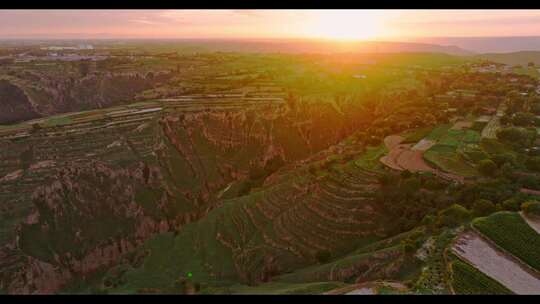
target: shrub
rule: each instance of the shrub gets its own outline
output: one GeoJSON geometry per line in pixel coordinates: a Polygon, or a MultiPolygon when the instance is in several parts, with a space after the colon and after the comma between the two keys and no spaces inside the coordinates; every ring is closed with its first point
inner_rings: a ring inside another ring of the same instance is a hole
{"type": "Polygon", "coordinates": [[[521,203],[519,199],[515,198],[511,198],[502,202],[502,207],[504,210],[511,211],[519,211],[521,206],[521,203]]]}
{"type": "Polygon", "coordinates": [[[528,142],[528,136],[527,132],[523,129],[514,127],[510,127],[508,128],[504,128],[497,131],[496,135],[499,140],[514,144],[521,145],[526,145],[528,142]]]}
{"type": "Polygon", "coordinates": [[[536,201],[528,201],[524,203],[523,203],[521,207],[524,213],[528,215],[531,215],[540,216],[540,202],[536,201]]]}
{"type": "Polygon", "coordinates": [[[474,216],[478,217],[482,216],[486,216],[496,211],[495,205],[491,201],[483,199],[478,199],[480,200],[475,201],[472,208],[473,214],[474,216]]]}
{"type": "Polygon", "coordinates": [[[424,182],[424,187],[430,190],[440,190],[444,188],[445,186],[446,185],[435,178],[430,178],[424,182]]]}
{"type": "Polygon", "coordinates": [[[491,160],[487,159],[479,162],[478,166],[478,170],[482,175],[487,176],[493,176],[496,172],[498,168],[497,167],[496,163],[491,160]]]}
{"type": "Polygon", "coordinates": [[[468,220],[471,216],[470,211],[461,205],[457,204],[453,204],[453,205],[439,212],[439,225],[453,227],[458,225],[468,220]]]}
{"type": "Polygon", "coordinates": [[[505,164],[507,163],[511,164],[515,164],[515,157],[513,154],[507,153],[503,153],[501,154],[497,154],[492,157],[491,160],[496,163],[498,167],[500,167],[505,164]]]}
{"type": "Polygon", "coordinates": [[[324,264],[330,261],[331,257],[331,255],[330,251],[326,250],[321,250],[317,252],[315,257],[320,264],[324,264]]]}
{"type": "Polygon", "coordinates": [[[414,177],[410,177],[402,181],[402,185],[401,186],[404,192],[410,194],[415,192],[419,190],[421,186],[421,183],[419,179],[414,177]]]}
{"type": "Polygon", "coordinates": [[[403,170],[405,171],[401,171],[400,176],[405,179],[409,178],[413,175],[412,174],[409,170],[403,170]]]}
{"type": "Polygon", "coordinates": [[[515,114],[514,114],[512,118],[512,123],[518,126],[528,126],[532,124],[534,124],[535,117],[536,116],[531,113],[519,112],[515,114]]]}
{"type": "Polygon", "coordinates": [[[402,240],[401,243],[404,253],[409,254],[411,254],[415,252],[417,248],[416,243],[417,242],[413,240],[408,238],[409,239],[402,240]]]}
{"type": "Polygon", "coordinates": [[[535,157],[530,157],[526,159],[525,166],[526,166],[528,170],[535,171],[540,171],[540,157],[538,156],[533,156],[535,157]]]}

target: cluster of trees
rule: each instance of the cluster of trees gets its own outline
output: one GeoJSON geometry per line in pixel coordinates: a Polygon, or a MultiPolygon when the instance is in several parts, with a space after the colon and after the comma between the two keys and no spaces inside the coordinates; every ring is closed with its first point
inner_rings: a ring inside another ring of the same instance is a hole
{"type": "Polygon", "coordinates": [[[285,162],[280,156],[276,155],[265,163],[264,166],[260,166],[256,165],[250,168],[248,179],[244,180],[240,186],[238,193],[239,196],[241,196],[249,194],[252,188],[261,186],[265,178],[271,174],[275,172],[285,164],[285,162]]]}
{"type": "Polygon", "coordinates": [[[403,171],[399,174],[393,173],[387,173],[379,177],[379,181],[382,187],[377,193],[376,198],[383,211],[395,218],[393,230],[392,232],[397,233],[407,231],[418,225],[427,214],[434,213],[452,204],[452,198],[446,192],[446,188],[450,185],[430,174],[426,174],[412,173],[408,171],[403,171]]]}
{"type": "Polygon", "coordinates": [[[505,127],[507,128],[502,128],[497,131],[496,135],[499,140],[513,147],[518,148],[525,148],[529,147],[533,145],[537,137],[537,133],[536,128],[511,127],[510,127],[505,127]]]}
{"type": "Polygon", "coordinates": [[[536,201],[528,201],[522,204],[522,209],[525,214],[533,216],[540,216],[540,202],[536,201]]]}

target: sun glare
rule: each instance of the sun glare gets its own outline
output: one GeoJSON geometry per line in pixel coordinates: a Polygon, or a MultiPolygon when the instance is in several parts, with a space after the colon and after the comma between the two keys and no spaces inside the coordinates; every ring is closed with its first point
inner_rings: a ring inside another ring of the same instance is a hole
{"type": "Polygon", "coordinates": [[[330,10],[318,12],[318,16],[314,20],[314,24],[310,26],[309,35],[318,38],[338,40],[363,40],[376,38],[380,32],[382,27],[380,15],[377,11],[363,10],[330,10]]]}

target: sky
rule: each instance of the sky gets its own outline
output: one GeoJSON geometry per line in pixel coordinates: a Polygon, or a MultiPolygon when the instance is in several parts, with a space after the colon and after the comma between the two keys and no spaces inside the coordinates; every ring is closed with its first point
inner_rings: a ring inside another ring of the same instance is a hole
{"type": "Polygon", "coordinates": [[[262,38],[317,38],[347,40],[408,40],[426,37],[521,36],[540,36],[540,10],[0,10],[0,38],[46,39],[51,38],[67,39],[76,38],[88,39],[105,38],[219,38],[223,39],[262,38]]]}

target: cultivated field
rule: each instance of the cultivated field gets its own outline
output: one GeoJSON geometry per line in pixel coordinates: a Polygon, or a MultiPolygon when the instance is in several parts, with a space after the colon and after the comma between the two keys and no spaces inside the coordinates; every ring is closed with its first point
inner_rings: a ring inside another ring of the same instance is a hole
{"type": "Polygon", "coordinates": [[[504,253],[495,248],[488,242],[474,232],[469,232],[463,234],[456,240],[452,249],[454,253],[488,276],[494,279],[512,291],[517,294],[536,294],[540,293],[540,279],[519,263],[504,253]]]}

